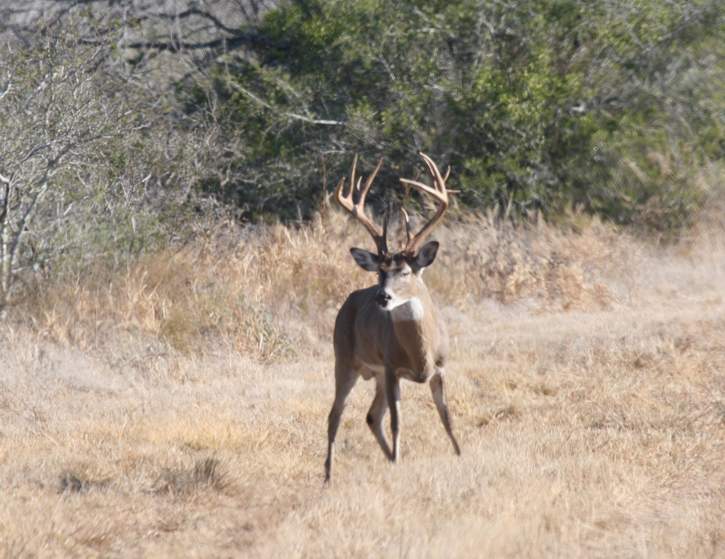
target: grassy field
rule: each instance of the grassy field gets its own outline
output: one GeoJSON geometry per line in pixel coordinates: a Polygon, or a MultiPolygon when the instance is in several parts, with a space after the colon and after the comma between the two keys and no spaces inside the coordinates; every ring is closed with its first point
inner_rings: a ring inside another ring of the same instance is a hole
{"type": "Polygon", "coordinates": [[[356,269],[346,250],[351,243],[367,246],[365,236],[335,214],[299,230],[274,227],[255,232],[221,231],[182,250],[139,259],[122,272],[94,269],[75,279],[48,285],[20,304],[0,327],[0,556],[394,557],[723,557],[725,551],[725,235],[706,226],[678,245],[659,249],[589,219],[563,229],[540,224],[518,229],[496,227],[486,218],[467,219],[440,233],[443,249],[427,280],[440,302],[450,328],[449,399],[463,455],[454,456],[426,386],[402,384],[402,463],[388,465],[363,421],[374,387],[361,381],[352,394],[339,432],[334,483],[322,486],[327,416],[333,393],[332,321],[345,293],[372,280],[356,269]]]}

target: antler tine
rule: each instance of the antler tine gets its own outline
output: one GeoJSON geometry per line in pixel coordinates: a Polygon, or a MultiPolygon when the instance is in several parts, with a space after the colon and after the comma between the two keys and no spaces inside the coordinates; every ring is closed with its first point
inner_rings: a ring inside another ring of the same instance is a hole
{"type": "Polygon", "coordinates": [[[345,177],[342,177],[338,183],[335,189],[335,193],[334,194],[335,198],[340,205],[346,209],[348,209],[344,202],[346,200],[342,193],[343,188],[345,180],[345,177]]]}
{"type": "Polygon", "coordinates": [[[400,209],[405,226],[406,238],[406,247],[410,243],[412,238],[411,233],[409,216],[405,208],[401,206],[400,209]]]}
{"type": "Polygon", "coordinates": [[[354,156],[354,157],[351,170],[350,181],[350,195],[352,196],[353,191],[355,188],[355,180],[356,168],[358,157],[357,152],[354,156]]]}
{"type": "Polygon", "coordinates": [[[413,187],[421,191],[429,194],[437,198],[440,198],[440,193],[437,189],[415,180],[409,179],[399,178],[400,182],[413,187]]]}
{"type": "Polygon", "coordinates": [[[420,153],[428,168],[431,175],[434,180],[434,185],[437,191],[441,191],[441,189],[445,190],[445,182],[447,179],[450,172],[450,165],[444,179],[440,173],[436,164],[426,154],[420,153]]]}
{"type": "MultiPolygon", "coordinates": [[[[386,244],[387,238],[387,234],[390,215],[392,206],[389,199],[385,212],[383,222],[383,240],[386,244]]],[[[387,253],[387,246],[384,252],[387,253]]]]}
{"type": "Polygon", "coordinates": [[[445,183],[450,173],[450,166],[447,172],[445,178],[441,176],[440,172],[431,158],[421,152],[420,155],[424,161],[432,177],[434,185],[432,187],[418,181],[400,178],[400,181],[405,185],[409,185],[417,189],[423,193],[427,193],[436,199],[439,203],[438,208],[435,214],[412,239],[409,237],[404,251],[411,254],[415,254],[424,240],[429,236],[432,231],[439,223],[448,207],[448,194],[445,183]]]}
{"type": "Polygon", "coordinates": [[[361,190],[362,177],[358,178],[357,185],[355,181],[355,175],[357,160],[357,153],[353,161],[350,179],[350,186],[347,194],[343,194],[345,177],[341,178],[336,189],[335,194],[336,199],[341,206],[355,217],[366,229],[372,237],[380,253],[383,254],[387,253],[387,245],[386,241],[387,225],[382,229],[369,218],[365,212],[364,206],[366,197],[371,187],[373,181],[380,169],[383,163],[382,157],[373,173],[369,176],[361,190]],[[359,193],[357,202],[354,201],[355,193],[359,193]]]}
{"type": "Polygon", "coordinates": [[[335,197],[337,201],[343,208],[352,213],[354,206],[353,198],[355,187],[354,181],[357,159],[357,153],[354,157],[351,171],[350,184],[347,194],[343,194],[346,176],[341,178],[335,190],[335,197]]]}
{"type": "Polygon", "coordinates": [[[364,206],[365,200],[373,182],[382,166],[384,159],[380,158],[377,165],[372,174],[368,177],[362,190],[360,196],[358,203],[362,206],[364,206]]]}

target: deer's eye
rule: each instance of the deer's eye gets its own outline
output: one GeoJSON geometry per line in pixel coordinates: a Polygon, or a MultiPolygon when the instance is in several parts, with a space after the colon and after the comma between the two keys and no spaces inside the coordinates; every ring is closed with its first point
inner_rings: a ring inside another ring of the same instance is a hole
{"type": "Polygon", "coordinates": [[[400,274],[402,277],[406,277],[411,275],[411,272],[409,271],[404,271],[400,274]]]}

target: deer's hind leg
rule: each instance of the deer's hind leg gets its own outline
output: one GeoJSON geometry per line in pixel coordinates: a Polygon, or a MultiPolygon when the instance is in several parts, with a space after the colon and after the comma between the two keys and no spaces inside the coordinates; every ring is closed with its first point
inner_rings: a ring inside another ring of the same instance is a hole
{"type": "Polygon", "coordinates": [[[385,390],[384,380],[376,377],[376,381],[375,395],[366,417],[366,422],[376,439],[387,459],[392,461],[393,455],[384,434],[383,427],[383,421],[387,408],[387,400],[385,390]]]}
{"type": "Polygon", "coordinates": [[[347,397],[357,381],[358,372],[346,363],[336,362],[335,379],[335,398],[330,412],[328,418],[328,446],[327,457],[325,463],[325,481],[329,481],[331,476],[333,458],[334,454],[334,442],[347,397]]]}

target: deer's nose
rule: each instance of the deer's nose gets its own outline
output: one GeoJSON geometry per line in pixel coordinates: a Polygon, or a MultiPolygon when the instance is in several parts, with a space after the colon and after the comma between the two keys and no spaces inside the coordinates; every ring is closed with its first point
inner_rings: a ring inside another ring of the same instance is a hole
{"type": "Polygon", "coordinates": [[[385,307],[392,297],[386,292],[383,289],[379,290],[375,298],[375,302],[381,307],[385,307]]]}

